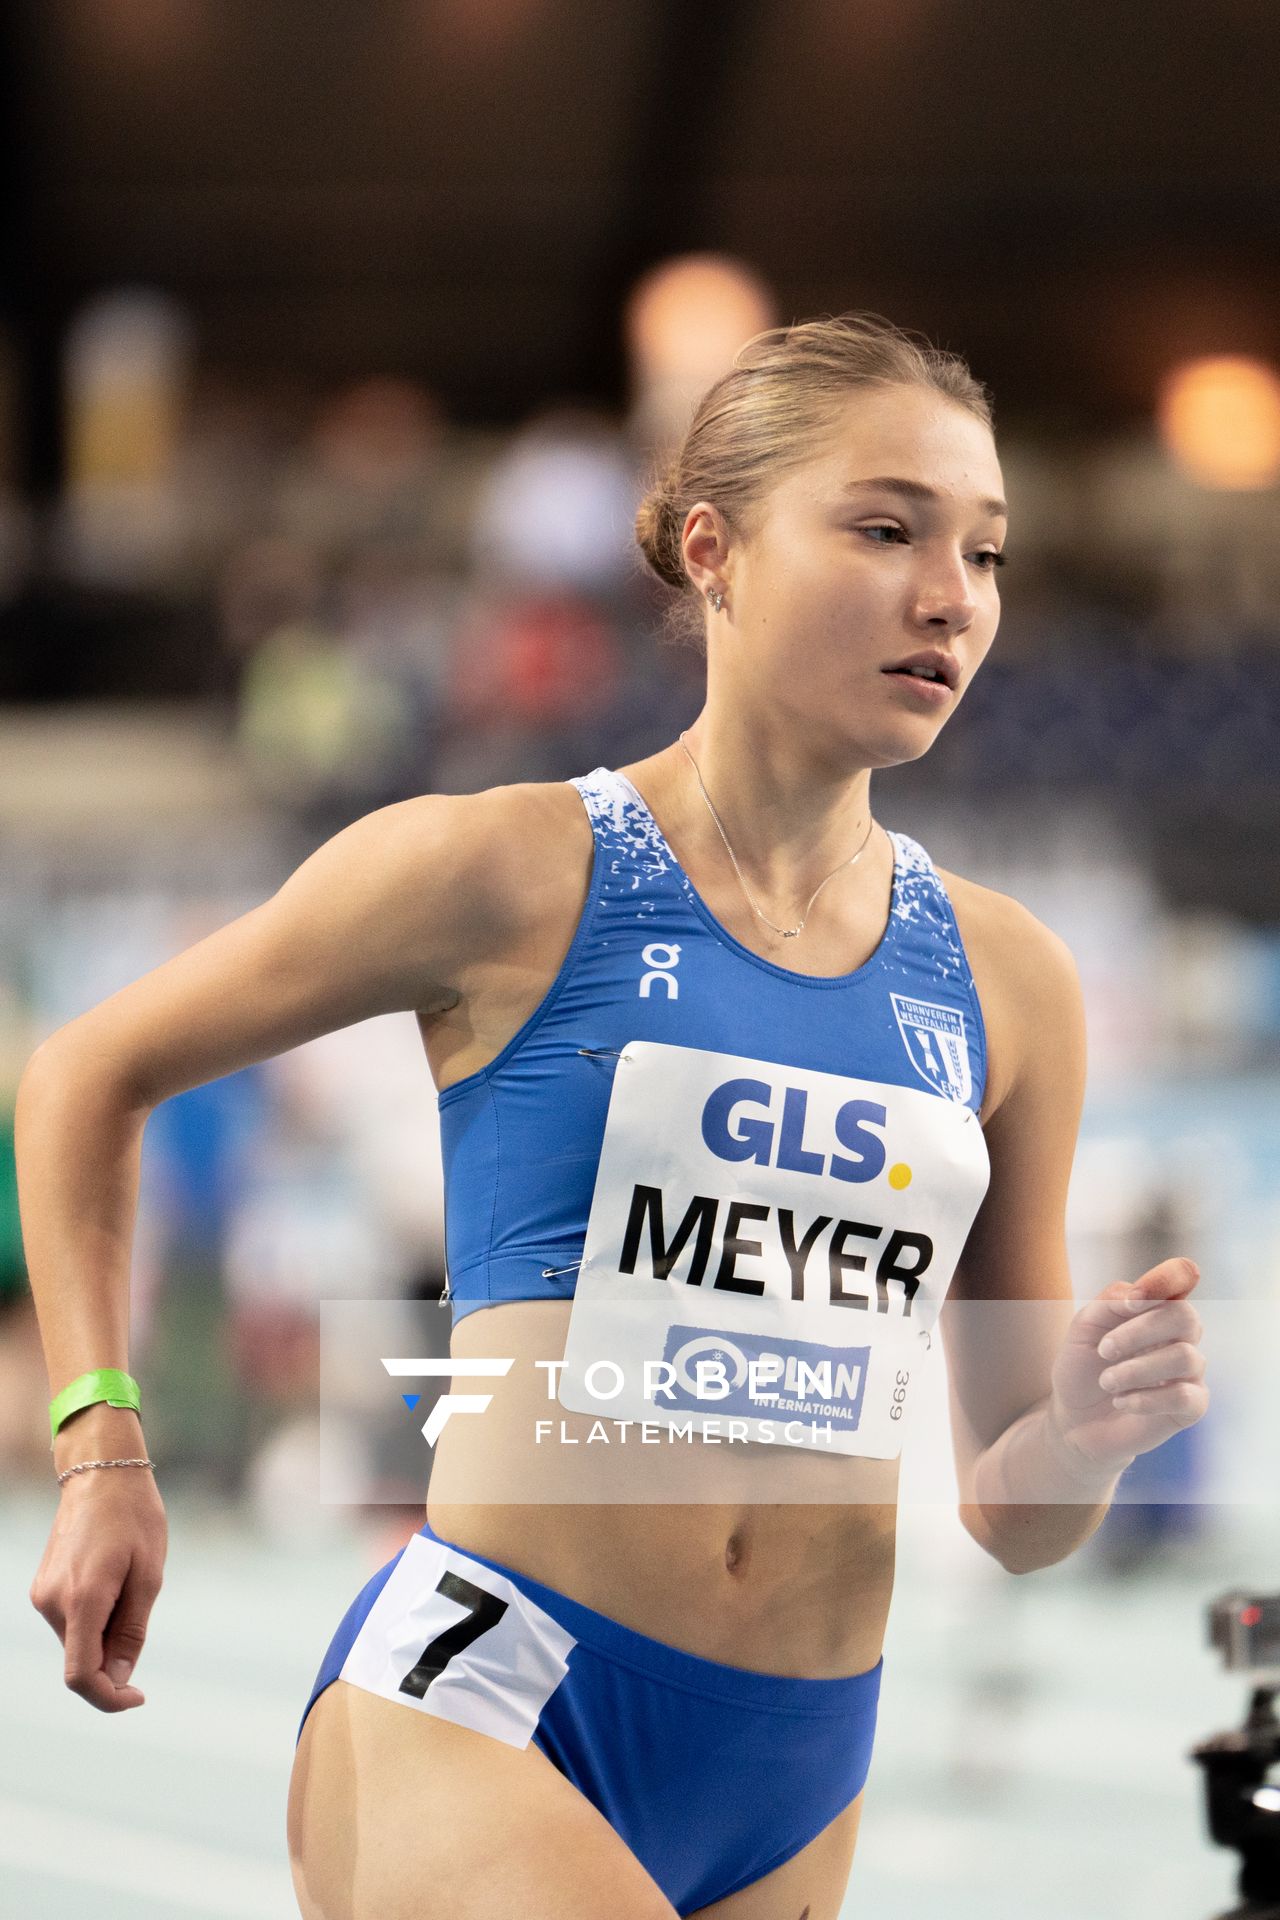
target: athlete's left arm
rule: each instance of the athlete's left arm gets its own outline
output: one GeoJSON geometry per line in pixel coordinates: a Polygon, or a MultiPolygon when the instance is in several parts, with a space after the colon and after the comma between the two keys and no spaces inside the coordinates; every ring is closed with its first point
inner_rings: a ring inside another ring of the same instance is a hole
{"type": "Polygon", "coordinates": [[[1106,1513],[1115,1479],[1081,1484],[1072,1505],[1069,1463],[1054,1454],[1048,1421],[1036,1417],[1051,1398],[1051,1367],[1075,1312],[1066,1246],[1065,1212],[1086,1081],[1085,1015],[1078,970],[1067,944],[1017,901],[985,890],[980,938],[964,934],[982,997],[996,1103],[983,1125],[990,1162],[989,1187],[970,1231],[940,1318],[948,1375],[952,1437],[960,1492],[960,1518],[972,1537],[1012,1572],[1064,1559],[1095,1530],[1106,1513]],[[1050,1507],[980,1504],[975,1486],[980,1457],[1020,1421],[1019,1444],[1045,1453],[1033,1463],[1053,1489],[1050,1507]]]}

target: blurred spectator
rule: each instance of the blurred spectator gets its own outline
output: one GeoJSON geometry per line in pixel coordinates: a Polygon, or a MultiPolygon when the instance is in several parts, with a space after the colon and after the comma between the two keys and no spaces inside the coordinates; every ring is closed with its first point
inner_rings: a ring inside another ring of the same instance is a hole
{"type": "Polygon", "coordinates": [[[439,404],[423,386],[408,379],[363,380],[330,397],[319,409],[305,442],[292,452],[281,475],[275,513],[278,530],[313,547],[328,559],[342,559],[385,541],[412,547],[424,564],[439,564],[449,556],[445,498],[449,483],[444,422],[439,404]]]}
{"type": "Polygon", "coordinates": [[[136,586],[164,574],[183,538],[173,481],[184,431],[194,344],[190,325],[175,300],[147,289],[110,291],[92,300],[69,330],[65,354],[65,394],[69,476],[60,542],[65,566],[82,579],[136,586]]]}
{"type": "Polygon", "coordinates": [[[283,804],[308,805],[336,801],[343,807],[367,809],[392,796],[397,766],[411,748],[413,715],[405,691],[377,659],[355,645],[326,614],[319,618],[288,621],[267,635],[249,661],[242,680],[238,737],[262,790],[283,804]]]}
{"type": "Polygon", "coordinates": [[[619,655],[614,633],[606,619],[590,605],[569,596],[547,594],[516,597],[504,603],[474,602],[456,634],[454,670],[449,703],[451,717],[470,733],[482,734],[490,723],[510,723],[533,734],[606,707],[613,693],[619,655]]]}
{"type": "Polygon", "coordinates": [[[556,408],[538,416],[519,431],[495,461],[476,503],[471,544],[471,562],[477,578],[486,585],[496,580],[534,588],[561,586],[604,595],[625,581],[634,563],[633,523],[640,491],[628,452],[615,425],[586,409],[556,408]]]}

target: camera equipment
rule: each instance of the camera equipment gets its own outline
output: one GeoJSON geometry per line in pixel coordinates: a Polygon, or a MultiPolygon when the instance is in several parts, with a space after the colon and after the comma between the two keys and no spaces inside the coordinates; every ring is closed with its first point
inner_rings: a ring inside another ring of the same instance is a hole
{"type": "Polygon", "coordinates": [[[1214,1841],[1242,1855],[1238,1886],[1243,1903],[1216,1920],[1280,1920],[1280,1781],[1268,1784],[1268,1771],[1280,1758],[1280,1724],[1274,1709],[1274,1696],[1280,1688],[1280,1595],[1232,1591],[1217,1598],[1208,1608],[1209,1643],[1222,1651],[1227,1669],[1247,1674],[1254,1684],[1249,1711],[1243,1727],[1211,1736],[1189,1754],[1204,1770],[1209,1830],[1214,1841]]]}

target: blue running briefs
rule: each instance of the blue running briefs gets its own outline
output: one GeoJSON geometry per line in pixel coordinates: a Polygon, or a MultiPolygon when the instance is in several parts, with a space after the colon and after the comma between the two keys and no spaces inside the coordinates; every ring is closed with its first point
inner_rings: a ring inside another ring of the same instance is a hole
{"type": "Polygon", "coordinates": [[[742,1889],[796,1855],[857,1797],[868,1775],[884,1659],[862,1674],[828,1679],[767,1674],[708,1660],[634,1630],[515,1570],[445,1542],[426,1524],[363,1588],[340,1623],[320,1668],[298,1732],[318,1695],[338,1676],[418,1711],[447,1718],[523,1748],[531,1739],[603,1815],[683,1917],[742,1889]]]}

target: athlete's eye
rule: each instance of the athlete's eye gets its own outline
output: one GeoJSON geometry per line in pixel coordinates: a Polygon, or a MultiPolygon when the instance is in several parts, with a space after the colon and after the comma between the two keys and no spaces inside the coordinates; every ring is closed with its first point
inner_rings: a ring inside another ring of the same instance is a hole
{"type": "MultiPolygon", "coordinates": [[[[974,560],[983,563],[978,570],[991,572],[1008,564],[1007,556],[1003,552],[992,549],[977,550],[973,556],[974,560]]],[[[869,535],[882,534],[897,535],[906,538],[905,530],[895,523],[874,523],[859,528],[858,531],[869,535]]]]}
{"type": "MultiPolygon", "coordinates": [[[[980,547],[972,558],[983,563],[979,568],[980,574],[993,574],[999,566],[1008,566],[1007,556],[994,547],[980,547]]],[[[875,520],[871,526],[859,526],[859,534],[899,534],[906,541],[906,529],[892,520],[875,520]]]]}

